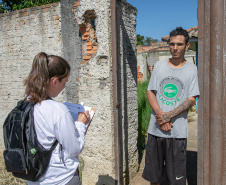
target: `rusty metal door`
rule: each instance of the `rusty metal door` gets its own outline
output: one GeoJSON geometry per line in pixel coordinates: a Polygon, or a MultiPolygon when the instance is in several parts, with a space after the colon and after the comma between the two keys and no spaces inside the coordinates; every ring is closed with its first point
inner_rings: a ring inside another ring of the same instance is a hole
{"type": "Polygon", "coordinates": [[[200,94],[198,112],[199,113],[198,122],[198,185],[222,185],[226,184],[226,117],[226,2],[223,0],[198,0],[198,50],[198,57],[199,65],[198,69],[199,75],[199,80],[200,94]]]}

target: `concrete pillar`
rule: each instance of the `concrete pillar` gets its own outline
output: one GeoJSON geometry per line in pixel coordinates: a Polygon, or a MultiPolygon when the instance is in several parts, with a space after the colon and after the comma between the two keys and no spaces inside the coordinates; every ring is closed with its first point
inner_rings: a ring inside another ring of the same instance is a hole
{"type": "Polygon", "coordinates": [[[82,42],[81,47],[83,56],[79,66],[78,89],[79,102],[83,102],[88,105],[97,109],[96,113],[87,133],[84,149],[80,156],[81,165],[82,181],[82,185],[101,185],[105,184],[110,185],[127,185],[137,172],[138,166],[137,137],[138,136],[137,129],[138,125],[137,120],[138,115],[137,108],[137,72],[136,68],[137,64],[135,52],[136,46],[136,8],[127,3],[126,1],[118,0],[114,2],[115,6],[114,11],[116,14],[114,20],[113,17],[112,1],[108,0],[82,0],[74,4],[75,21],[79,26],[82,42]],[[111,26],[117,20],[117,27],[111,26]]]}
{"type": "Polygon", "coordinates": [[[199,83],[201,95],[200,95],[198,111],[199,112],[198,131],[198,185],[226,184],[226,129],[225,131],[226,123],[226,80],[225,76],[226,72],[226,59],[225,55],[226,49],[226,26],[225,17],[226,19],[225,9],[226,5],[224,0],[217,0],[213,1],[209,0],[199,0],[198,5],[198,20],[199,36],[198,40],[199,46],[198,50],[199,54],[198,58],[199,62],[199,83]]]}

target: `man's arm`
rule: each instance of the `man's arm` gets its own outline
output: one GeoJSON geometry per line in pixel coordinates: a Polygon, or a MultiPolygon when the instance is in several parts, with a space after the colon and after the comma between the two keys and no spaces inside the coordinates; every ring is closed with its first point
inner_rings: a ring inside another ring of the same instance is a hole
{"type": "Polygon", "coordinates": [[[174,117],[185,111],[186,111],[191,107],[194,105],[195,105],[196,99],[196,97],[190,97],[186,100],[176,108],[172,110],[169,112],[164,112],[156,114],[156,116],[155,116],[157,121],[159,125],[161,125],[167,122],[168,122],[174,117]]]}
{"type": "MultiPolygon", "coordinates": [[[[156,98],[155,92],[150,90],[147,90],[147,99],[149,103],[156,115],[161,115],[162,113],[162,111],[159,106],[156,98]]],[[[167,123],[166,121],[164,125],[164,123],[160,125],[162,130],[166,131],[170,131],[171,129],[170,125],[173,126],[171,122],[170,123],[170,119],[167,123]]]]}
{"type": "Polygon", "coordinates": [[[147,99],[150,105],[155,113],[156,114],[161,114],[162,112],[162,111],[159,106],[156,98],[155,92],[150,90],[147,90],[147,99]]]}

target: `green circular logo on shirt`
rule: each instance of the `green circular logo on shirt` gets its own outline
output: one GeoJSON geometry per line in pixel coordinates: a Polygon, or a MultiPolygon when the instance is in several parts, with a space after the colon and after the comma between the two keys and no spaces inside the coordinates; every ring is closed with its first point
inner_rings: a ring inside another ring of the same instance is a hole
{"type": "Polygon", "coordinates": [[[163,91],[164,95],[168,98],[173,98],[177,95],[178,91],[178,89],[176,85],[172,84],[167,84],[163,89],[163,91]]]}

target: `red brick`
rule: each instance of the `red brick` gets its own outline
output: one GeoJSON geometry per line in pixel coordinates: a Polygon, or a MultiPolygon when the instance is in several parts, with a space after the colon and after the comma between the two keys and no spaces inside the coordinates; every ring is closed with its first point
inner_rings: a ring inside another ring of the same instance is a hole
{"type": "Polygon", "coordinates": [[[87,41],[86,45],[87,43],[87,46],[92,45],[92,42],[91,41],[87,41]]]}
{"type": "Polygon", "coordinates": [[[89,38],[90,37],[86,35],[82,35],[82,40],[88,40],[89,38]]]}
{"type": "Polygon", "coordinates": [[[53,8],[54,7],[58,6],[59,2],[55,2],[57,3],[52,3],[53,8]]]}
{"type": "Polygon", "coordinates": [[[92,50],[92,45],[87,45],[87,50],[92,50]]]}
{"type": "Polygon", "coordinates": [[[81,27],[80,30],[81,34],[83,34],[88,31],[88,28],[84,27],[81,27]]]}
{"type": "Polygon", "coordinates": [[[41,6],[45,7],[43,8],[51,8],[51,4],[46,4],[41,6]]]}
{"type": "Polygon", "coordinates": [[[24,12],[23,15],[23,16],[27,16],[28,14],[28,12],[24,12]]]}
{"type": "Polygon", "coordinates": [[[88,36],[90,35],[89,32],[87,32],[87,31],[83,33],[83,35],[88,36]]]}
{"type": "Polygon", "coordinates": [[[84,60],[84,61],[79,64],[83,64],[89,62],[89,60],[84,60]]]}
{"type": "Polygon", "coordinates": [[[91,59],[91,55],[84,55],[83,58],[84,60],[88,60],[91,59]]]}
{"type": "Polygon", "coordinates": [[[80,27],[80,31],[81,33],[86,32],[86,27],[80,27]]]}
{"type": "Polygon", "coordinates": [[[78,7],[80,3],[79,1],[73,3],[75,4],[72,6],[77,7],[78,7]]]}
{"type": "Polygon", "coordinates": [[[95,53],[97,52],[95,52],[91,49],[87,49],[87,53],[91,54],[95,53]]]}
{"type": "Polygon", "coordinates": [[[95,45],[93,48],[93,52],[96,53],[97,51],[97,47],[95,45]]]}

